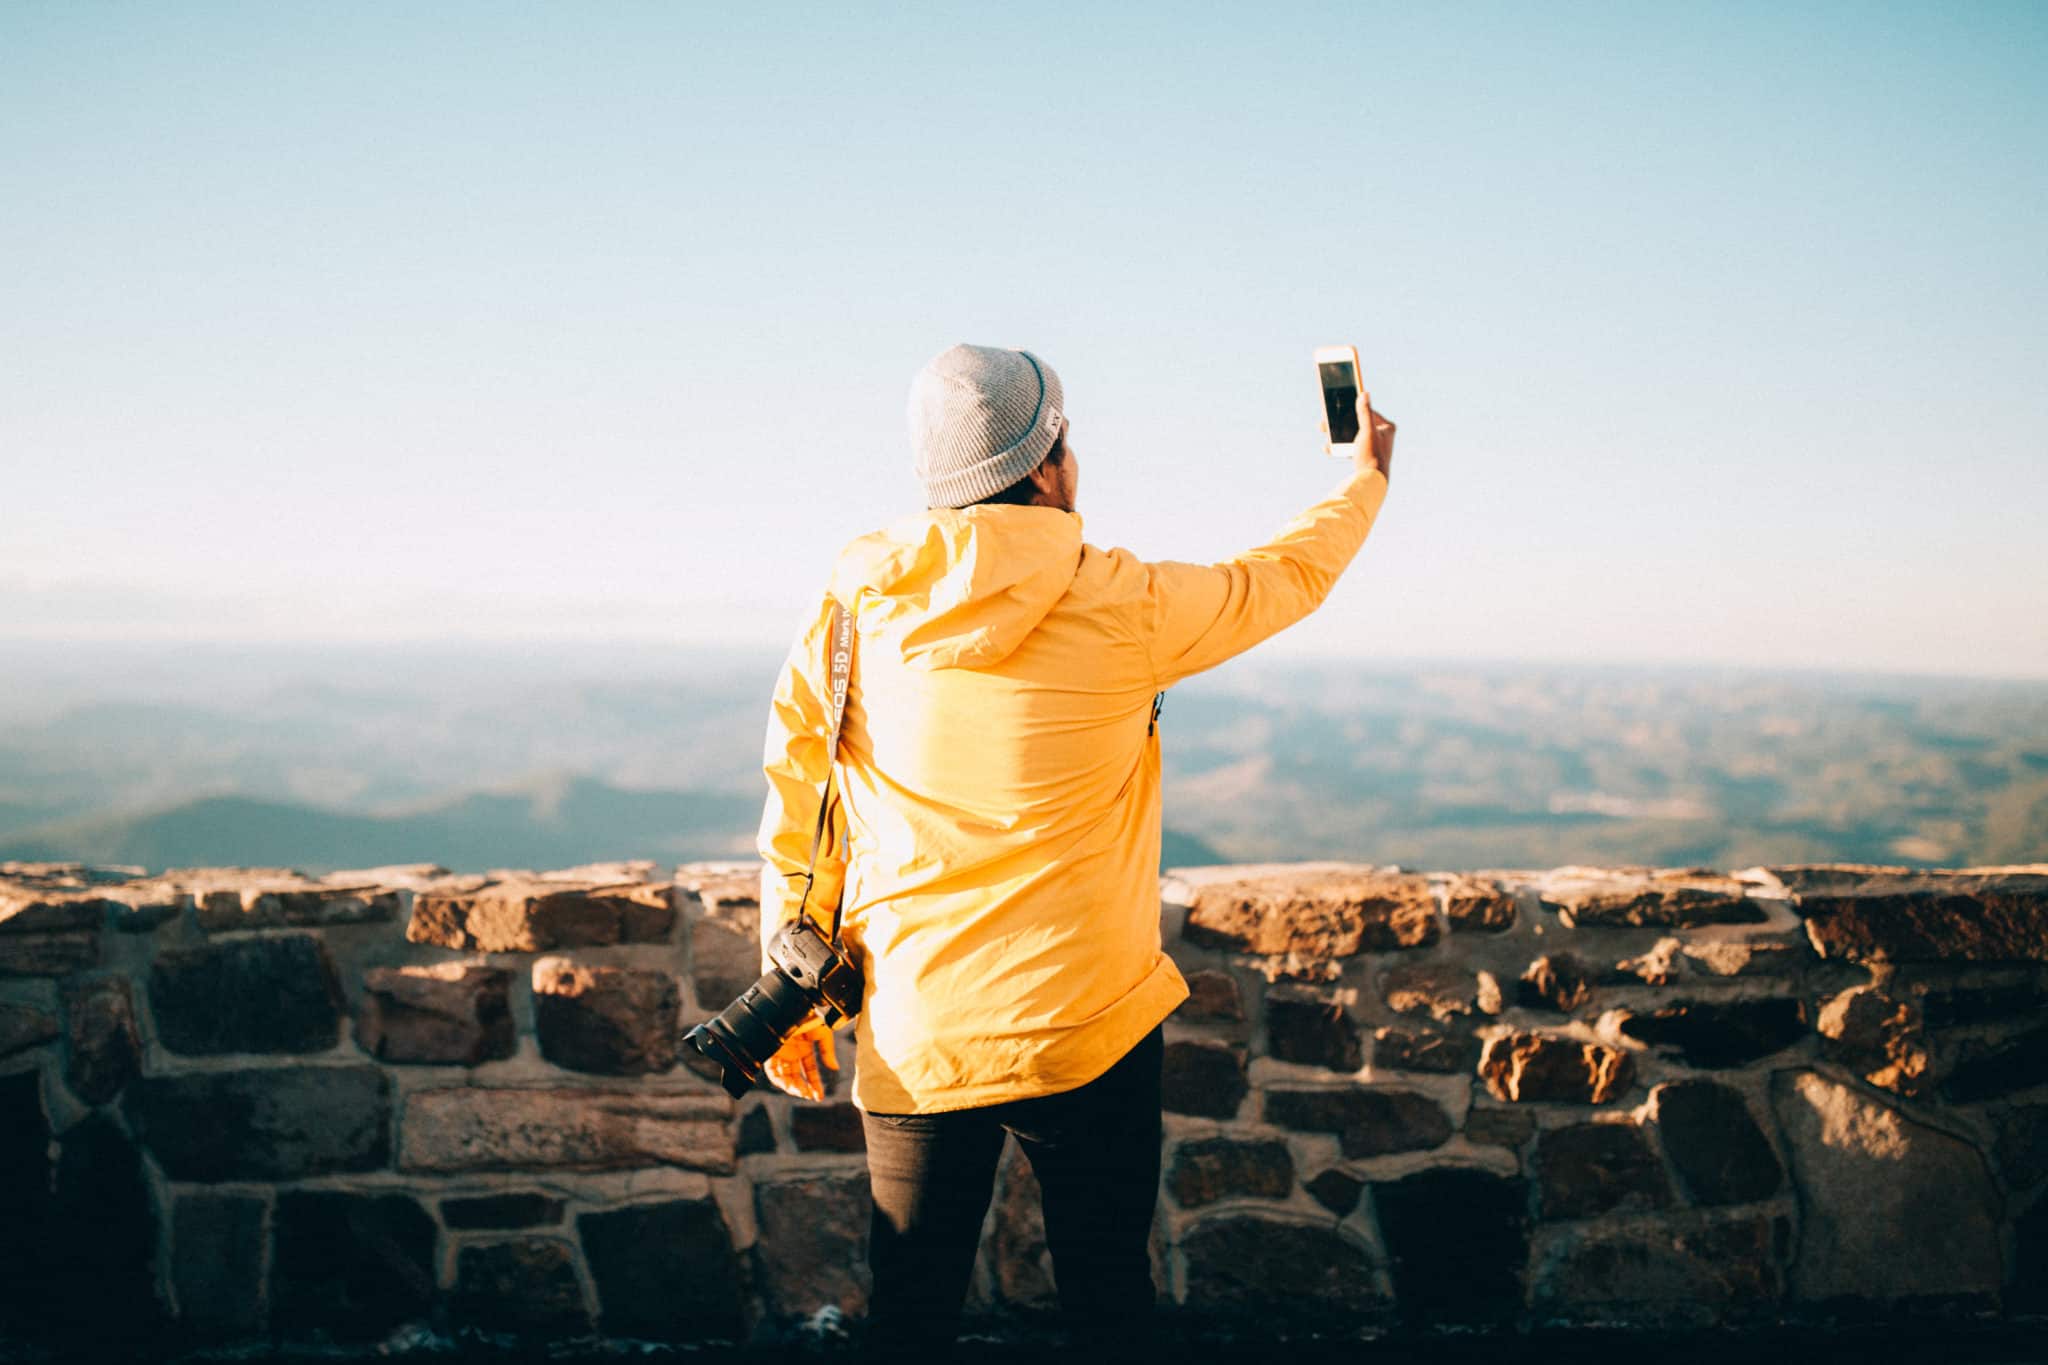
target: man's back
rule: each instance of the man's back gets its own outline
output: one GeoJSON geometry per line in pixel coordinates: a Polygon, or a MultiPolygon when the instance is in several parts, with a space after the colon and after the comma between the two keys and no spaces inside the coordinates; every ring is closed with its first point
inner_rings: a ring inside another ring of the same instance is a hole
{"type": "Polygon", "coordinates": [[[1387,487],[1378,472],[1356,474],[1265,545],[1217,566],[1150,562],[1083,544],[1078,514],[1044,506],[933,508],[848,544],[836,564],[830,595],[795,646],[778,695],[765,763],[775,789],[763,818],[764,925],[787,918],[774,910],[805,860],[824,756],[805,745],[805,733],[822,734],[823,641],[832,598],[856,610],[855,671],[839,755],[844,807],[833,816],[835,860],[817,890],[828,906],[840,871],[848,941],[867,964],[870,993],[858,1025],[857,1101],[870,1112],[929,1112],[1069,1090],[1099,1075],[1185,997],[1185,983],[1160,948],[1156,875],[1160,843],[1160,755],[1151,709],[1158,691],[1240,652],[1315,608],[1364,539],[1387,487]]]}

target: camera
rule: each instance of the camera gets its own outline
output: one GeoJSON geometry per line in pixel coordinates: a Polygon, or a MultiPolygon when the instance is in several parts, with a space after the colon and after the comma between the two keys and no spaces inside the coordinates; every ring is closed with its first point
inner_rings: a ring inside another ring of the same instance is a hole
{"type": "Polygon", "coordinates": [[[738,1099],[763,1079],[763,1063],[780,1048],[785,1038],[816,1010],[828,1026],[859,1012],[864,986],[863,972],[806,917],[801,915],[778,932],[768,945],[769,970],[715,1017],[690,1030],[682,1041],[719,1066],[726,1093],[738,1099]]]}

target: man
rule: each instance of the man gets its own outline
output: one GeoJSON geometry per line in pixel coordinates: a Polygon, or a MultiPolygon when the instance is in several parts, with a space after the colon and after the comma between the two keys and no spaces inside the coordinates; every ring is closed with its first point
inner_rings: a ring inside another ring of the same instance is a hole
{"type": "MultiPolygon", "coordinates": [[[[1084,544],[1076,500],[1079,466],[1057,374],[1030,352],[961,345],[937,355],[913,381],[908,416],[927,509],[849,543],[838,556],[828,592],[802,626],[776,688],[763,761],[771,788],[760,829],[763,945],[798,911],[827,769],[830,721],[827,635],[835,601],[855,615],[855,647],[832,805],[807,909],[824,927],[843,905],[845,945],[867,974],[853,1100],[862,1113],[873,1189],[871,1339],[885,1351],[933,1353],[954,1335],[1006,1131],[1016,1138],[1038,1177],[1061,1309],[1083,1335],[1140,1327],[1155,1298],[1147,1244],[1159,1185],[1161,1023],[1188,994],[1159,933],[1160,761],[1156,703],[1173,683],[1223,662],[1313,611],[1361,546],[1385,496],[1395,428],[1360,399],[1361,452],[1342,484],[1262,546],[1218,565],[1154,562],[1084,544]]],[[[836,1067],[830,1032],[813,1020],[766,1065],[770,1081],[793,1096],[822,1098],[821,1063],[836,1067]]]]}

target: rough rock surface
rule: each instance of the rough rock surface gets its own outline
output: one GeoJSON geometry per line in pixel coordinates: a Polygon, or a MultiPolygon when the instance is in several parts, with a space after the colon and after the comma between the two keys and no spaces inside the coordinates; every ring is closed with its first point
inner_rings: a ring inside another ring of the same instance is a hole
{"type": "Polygon", "coordinates": [[[1740,1204],[1771,1198],[1782,1186],[1784,1173],[1777,1156],[1740,1092],[1708,1080],[1686,1080],[1658,1086],[1652,1093],[1653,1111],[1665,1151],[1690,1201],[1702,1205],[1740,1204]]]}
{"type": "Polygon", "coordinates": [[[1704,1328],[1768,1314],[1783,1290],[1773,1254],[1778,1233],[1771,1219],[1755,1217],[1734,1220],[1611,1226],[1565,1239],[1542,1272],[1534,1295],[1536,1311],[1549,1318],[1573,1322],[1639,1325],[1662,1323],[1704,1328]]]}
{"type": "Polygon", "coordinates": [[[184,1181],[287,1180],[326,1174],[379,1169],[388,1163],[391,1114],[390,1082],[384,1070],[370,1064],[213,1070],[141,1077],[127,1088],[120,1103],[130,1126],[171,1179],[184,1181]]]}
{"type": "Polygon", "coordinates": [[[739,1341],[745,1333],[742,1287],[731,1235],[715,1201],[660,1199],[578,1216],[576,1225],[600,1304],[600,1330],[605,1336],[639,1338],[660,1342],[739,1341]]]}
{"type": "Polygon", "coordinates": [[[1452,962],[1421,962],[1399,964],[1389,968],[1381,979],[1381,997],[1390,1009],[1401,1014],[1425,1014],[1444,1022],[1473,1014],[1478,1007],[1479,982],[1476,974],[1468,967],[1452,962]]]}
{"type": "Polygon", "coordinates": [[[1266,1008],[1268,1054],[1276,1059],[1346,1073],[1355,1072],[1364,1064],[1363,1041],[1360,1029],[1341,1003],[1319,999],[1269,995],[1266,1008]]]}
{"type": "Polygon", "coordinates": [[[1353,1319],[1380,1311],[1386,1307],[1375,1263],[1367,1250],[1331,1227],[1247,1215],[1225,1215],[1203,1220],[1183,1236],[1182,1247],[1186,1261],[1189,1307],[1199,1311],[1252,1310],[1262,1313],[1284,1312],[1298,1319],[1323,1315],[1353,1319]]]}
{"type": "Polygon", "coordinates": [[[1764,908],[1747,897],[1747,885],[1731,877],[1700,869],[1561,868],[1550,873],[1540,884],[1541,903],[1568,927],[1691,927],[1713,924],[1761,923],[1767,918],[1764,908]]]}
{"type": "Polygon", "coordinates": [[[800,1175],[755,1185],[755,1218],[759,1233],[753,1252],[755,1282],[768,1312],[785,1317],[806,1317],[829,1304],[854,1317],[865,1313],[871,1288],[867,1252],[871,1202],[866,1173],[800,1175]]]}
{"type": "Polygon", "coordinates": [[[1619,1048],[1571,1037],[1511,1031],[1485,1040],[1478,1072],[1495,1098],[1516,1102],[1547,1101],[1587,1104],[1604,1104],[1624,1094],[1634,1082],[1634,1059],[1619,1048]]]}
{"type": "Polygon", "coordinates": [[[1426,878],[1418,875],[1361,870],[1304,872],[1201,885],[1194,890],[1183,935],[1190,944],[1260,955],[1302,954],[1319,958],[1347,957],[1362,952],[1427,946],[1441,937],[1434,899],[1426,878]]]}
{"type": "Polygon", "coordinates": [[[1803,1002],[1791,997],[1716,1001],[1683,999],[1622,1021],[1621,1032],[1648,1045],[1673,1050],[1687,1065],[1718,1070],[1746,1065],[1784,1049],[1807,1036],[1803,1002]]]}
{"type": "Polygon", "coordinates": [[[458,1086],[416,1090],[409,1093],[399,1143],[399,1167],[413,1172],[511,1170],[535,1168],[612,1169],[667,1165],[716,1173],[733,1172],[736,1159],[730,1127],[731,1102],[722,1095],[679,1094],[640,1089],[485,1087],[458,1086]]]}
{"type": "Polygon", "coordinates": [[[1772,1083],[1772,1102],[1791,1154],[1800,1200],[1800,1245],[1791,1276],[1792,1293],[1803,1301],[1849,1298],[1891,1300],[1918,1296],[1996,1294],[2002,1279],[1999,1197],[1983,1157],[1970,1145],[1812,1070],[1778,1072],[1772,1083]]]}
{"type": "Polygon", "coordinates": [[[542,957],[533,962],[532,973],[536,1038],[543,1057],[565,1069],[599,1075],[630,1076],[657,1074],[671,1070],[678,1061],[680,992],[674,975],[664,970],[581,963],[560,957],[542,957]]]}
{"type": "Polygon", "coordinates": [[[426,1318],[435,1296],[435,1227],[429,1214],[410,1196],[321,1190],[281,1190],[273,1214],[273,1245],[270,1284],[272,1327],[291,1336],[322,1332],[337,1341],[360,1344],[382,1339],[403,1323],[426,1318]]]}
{"type": "Polygon", "coordinates": [[[1234,1117],[1248,1089],[1243,1057],[1233,1047],[1205,1042],[1177,1041],[1165,1044],[1162,1071],[1163,1102],[1166,1111],[1197,1116],[1226,1119],[1234,1117]]]}
{"type": "Polygon", "coordinates": [[[1528,1222],[1523,1182],[1472,1170],[1441,1167],[1371,1187],[1380,1227],[1391,1261],[1396,1300],[1403,1319],[1416,1323],[1500,1323],[1512,1321],[1522,1308],[1528,1248],[1528,1222]]]}
{"type": "Polygon", "coordinates": [[[574,1246],[559,1237],[530,1236],[461,1246],[457,1256],[455,1282],[447,1300],[450,1319],[455,1325],[543,1341],[579,1335],[590,1330],[591,1319],[576,1272],[574,1246]]]}
{"type": "Polygon", "coordinates": [[[1424,1095],[1396,1089],[1355,1087],[1338,1089],[1268,1089],[1265,1098],[1266,1121],[1296,1131],[1337,1132],[1345,1157],[1358,1158],[1439,1147],[1450,1138],[1454,1126],[1440,1104],[1424,1095]]]}
{"type": "Polygon", "coordinates": [[[1865,985],[1841,992],[1823,1004],[1815,1025],[1823,1040],[1822,1052],[1828,1059],[1857,1072],[1869,1083],[1909,1096],[1921,1094],[1931,1086],[1931,1056],[1923,1032],[1920,1011],[1914,1001],[1894,999],[1874,985],[1865,985]]]}
{"type": "Polygon", "coordinates": [[[1232,1198],[1285,1199],[1293,1189],[1295,1169],[1284,1141],[1215,1138],[1182,1143],[1175,1151],[1173,1162],[1166,1176],[1165,1187],[1182,1208],[1190,1209],[1232,1198]]]}
{"type": "Polygon", "coordinates": [[[1772,872],[1797,892],[1797,907],[1816,950],[1825,957],[1864,962],[2048,962],[2048,873],[2034,870],[2007,873],[1913,872],[1901,869],[1773,868],[1772,872]]]}
{"type": "Polygon", "coordinates": [[[142,1048],[129,980],[121,975],[66,980],[62,994],[68,1039],[66,1081],[71,1091],[89,1104],[100,1105],[111,1100],[140,1073],[142,1048]]]}
{"type": "Polygon", "coordinates": [[[500,881],[467,893],[425,892],[416,895],[406,933],[408,941],[464,950],[531,953],[567,948],[667,941],[675,923],[674,889],[668,882],[586,887],[537,879],[500,881]]]}
{"type": "Polygon", "coordinates": [[[309,931],[216,941],[195,947],[162,949],[150,970],[147,992],[158,1038],[167,1050],[186,1055],[234,1053],[304,1053],[330,1050],[339,1042],[342,996],[333,961],[319,936],[309,931]]]}
{"type": "Polygon", "coordinates": [[[1517,915],[1516,896],[1496,879],[1473,873],[1452,877],[1445,886],[1445,909],[1448,922],[1453,933],[1483,932],[1494,933],[1503,932],[1513,927],[1517,915]]]}
{"type": "Polygon", "coordinates": [[[1459,1074],[1471,1072],[1479,1061],[1480,1041],[1470,1033],[1432,1033],[1396,1027],[1382,1027],[1374,1032],[1373,1064],[1375,1068],[1441,1074],[1459,1074]]]}
{"type": "Polygon", "coordinates": [[[510,970],[463,961],[366,969],[356,1023],[357,1042],[374,1057],[390,1063],[451,1064],[469,1066],[514,1055],[517,1041],[509,1008],[510,970]]]}
{"type": "Polygon", "coordinates": [[[1573,1125],[1545,1132],[1537,1144],[1534,1161],[1540,1197],[1541,1216],[1547,1219],[1581,1219],[1614,1212],[1662,1209],[1671,1202],[1669,1185],[1662,1164],[1641,1131],[1633,1123],[1605,1122],[1573,1125]]]}

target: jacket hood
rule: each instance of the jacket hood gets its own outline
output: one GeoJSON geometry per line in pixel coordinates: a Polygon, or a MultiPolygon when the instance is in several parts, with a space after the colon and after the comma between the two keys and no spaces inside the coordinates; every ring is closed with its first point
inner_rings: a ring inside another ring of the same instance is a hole
{"type": "Polygon", "coordinates": [[[907,666],[923,669],[990,666],[1010,655],[1066,593],[1079,567],[1083,545],[1081,515],[1047,507],[986,504],[957,509],[937,508],[913,514],[845,545],[834,566],[831,595],[858,610],[864,633],[894,646],[907,666]]]}

